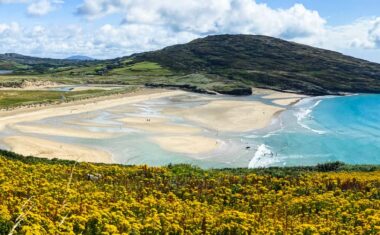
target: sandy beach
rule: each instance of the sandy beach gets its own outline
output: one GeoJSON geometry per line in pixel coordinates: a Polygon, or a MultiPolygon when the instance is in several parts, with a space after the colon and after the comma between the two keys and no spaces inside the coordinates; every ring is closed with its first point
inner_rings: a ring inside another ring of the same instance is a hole
{"type": "Polygon", "coordinates": [[[303,98],[307,97],[307,96],[299,94],[291,93],[286,93],[282,92],[272,91],[273,92],[264,96],[263,97],[263,98],[268,99],[281,99],[298,98],[303,98]]]}
{"type": "Polygon", "coordinates": [[[72,137],[79,138],[100,139],[104,139],[111,138],[116,136],[116,133],[102,132],[96,132],[90,131],[71,128],[57,128],[46,125],[27,125],[13,124],[15,125],[10,125],[10,128],[17,130],[24,133],[40,134],[47,135],[55,136],[72,137]]]}
{"type": "Polygon", "coordinates": [[[151,116],[144,117],[140,116],[142,117],[131,117],[120,119],[120,121],[124,122],[126,127],[143,130],[146,131],[155,133],[170,134],[192,134],[200,132],[201,130],[200,128],[184,125],[174,124],[170,124],[168,120],[169,119],[158,117],[149,117],[151,116]]]}
{"type": "Polygon", "coordinates": [[[113,163],[111,154],[101,150],[92,148],[85,147],[77,145],[67,144],[56,142],[39,138],[23,136],[12,136],[4,139],[3,138],[3,142],[9,146],[11,150],[19,154],[27,156],[33,156],[50,159],[55,158],[66,160],[73,160],[87,162],[113,163]]]}
{"type": "Polygon", "coordinates": [[[95,99],[69,103],[39,108],[23,108],[13,111],[0,111],[0,130],[4,128],[7,125],[23,122],[40,120],[45,118],[63,116],[84,113],[107,108],[128,104],[140,102],[145,100],[154,99],[177,95],[186,93],[184,91],[174,90],[152,89],[143,89],[143,90],[115,97],[102,97],[95,99]]]}
{"type": "Polygon", "coordinates": [[[196,123],[206,128],[209,128],[217,131],[240,132],[244,132],[264,128],[269,124],[276,113],[285,110],[283,108],[264,104],[260,102],[252,101],[243,101],[221,100],[214,100],[202,106],[188,109],[168,109],[165,111],[167,114],[179,116],[196,123]]]}
{"type": "Polygon", "coordinates": [[[181,153],[193,154],[197,154],[209,152],[215,149],[219,146],[220,142],[217,140],[210,138],[201,136],[189,135],[182,136],[165,136],[153,137],[152,140],[156,143],[162,148],[169,151],[181,153]]]}
{"type": "Polygon", "coordinates": [[[261,89],[255,91],[260,93],[260,97],[267,99],[276,105],[269,105],[258,101],[222,99],[218,96],[200,96],[180,90],[150,89],[142,89],[126,94],[92,99],[44,107],[22,108],[16,110],[0,112],[0,129],[8,127],[19,132],[5,138],[1,141],[11,150],[24,155],[33,155],[39,157],[53,158],[53,157],[70,160],[77,160],[80,156],[80,161],[103,162],[107,163],[112,162],[111,155],[107,152],[73,144],[65,144],[37,137],[29,137],[33,134],[74,138],[103,139],[112,138],[126,133],[99,131],[103,128],[121,128],[134,129],[147,135],[146,141],[156,144],[166,151],[187,154],[199,154],[211,152],[217,149],[224,140],[208,135],[212,130],[217,137],[219,132],[231,133],[246,132],[263,128],[269,125],[277,114],[284,110],[286,106],[291,105],[306,96],[261,89]],[[64,120],[63,124],[56,126],[32,122],[48,118],[72,115],[72,119],[64,120]],[[170,106],[157,106],[142,102],[166,97],[177,105],[170,106]],[[119,117],[106,122],[97,121],[99,115],[93,111],[104,110],[112,116],[119,117]],[[185,106],[178,105],[181,102],[197,102],[203,101],[197,105],[185,106]]]}
{"type": "Polygon", "coordinates": [[[288,98],[284,99],[278,99],[272,100],[272,103],[279,105],[281,105],[285,106],[294,104],[301,100],[301,98],[288,98]]]}

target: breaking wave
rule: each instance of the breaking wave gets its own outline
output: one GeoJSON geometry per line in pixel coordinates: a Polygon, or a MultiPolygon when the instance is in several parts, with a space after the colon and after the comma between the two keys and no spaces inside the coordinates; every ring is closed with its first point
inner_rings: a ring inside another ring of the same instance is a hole
{"type": "Polygon", "coordinates": [[[254,156],[250,161],[248,167],[249,168],[257,168],[266,167],[273,163],[277,162],[276,157],[275,157],[273,152],[270,150],[269,146],[265,145],[266,144],[261,144],[257,149],[257,150],[254,155],[254,156]]]}
{"type": "Polygon", "coordinates": [[[322,101],[322,99],[318,100],[312,105],[307,107],[300,107],[294,114],[297,119],[297,123],[302,127],[315,133],[320,134],[325,134],[326,132],[327,131],[318,130],[314,129],[309,126],[305,124],[305,120],[309,120],[312,119],[312,113],[313,109],[317,107],[322,101]]]}

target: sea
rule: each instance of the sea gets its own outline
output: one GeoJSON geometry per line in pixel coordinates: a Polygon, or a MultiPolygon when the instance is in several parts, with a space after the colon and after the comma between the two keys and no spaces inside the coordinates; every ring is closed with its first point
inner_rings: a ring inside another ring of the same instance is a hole
{"type": "Polygon", "coordinates": [[[253,137],[259,144],[253,158],[250,160],[249,167],[286,166],[314,165],[320,163],[339,161],[351,164],[380,164],[380,95],[370,94],[359,94],[347,96],[329,96],[308,98],[304,99],[281,114],[272,126],[272,130],[265,130],[253,137]]]}

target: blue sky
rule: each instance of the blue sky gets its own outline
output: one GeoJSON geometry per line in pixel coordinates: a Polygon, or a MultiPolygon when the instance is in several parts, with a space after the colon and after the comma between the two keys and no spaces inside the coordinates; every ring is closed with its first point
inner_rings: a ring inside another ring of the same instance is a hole
{"type": "Polygon", "coordinates": [[[331,1],[309,0],[201,0],[48,0],[0,0],[0,53],[13,52],[35,56],[61,58],[76,54],[81,54],[101,58],[112,58],[138,52],[157,49],[177,43],[185,43],[196,38],[212,34],[238,33],[267,35],[336,51],[375,62],[380,62],[380,9],[378,0],[337,0],[331,1]]]}

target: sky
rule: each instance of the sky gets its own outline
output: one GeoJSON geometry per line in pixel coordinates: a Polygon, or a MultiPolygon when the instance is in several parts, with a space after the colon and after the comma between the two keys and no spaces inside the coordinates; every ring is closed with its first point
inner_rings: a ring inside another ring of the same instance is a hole
{"type": "Polygon", "coordinates": [[[0,53],[17,53],[41,57],[64,58],[73,55],[85,55],[100,59],[113,58],[139,52],[159,49],[170,45],[188,42],[196,38],[219,34],[254,34],[272,36],[317,47],[336,51],[356,57],[380,63],[380,4],[378,0],[300,0],[296,1],[292,0],[0,0],[0,53]]]}

